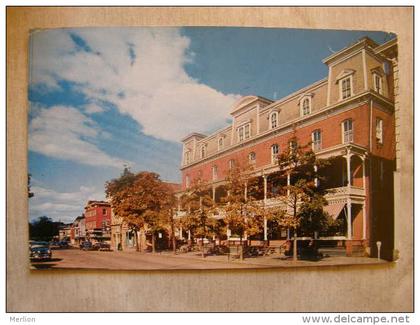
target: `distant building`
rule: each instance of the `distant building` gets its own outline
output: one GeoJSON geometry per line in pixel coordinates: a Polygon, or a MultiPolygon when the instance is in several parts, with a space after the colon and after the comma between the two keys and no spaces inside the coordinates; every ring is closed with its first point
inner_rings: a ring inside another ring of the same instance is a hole
{"type": "Polygon", "coordinates": [[[69,224],[64,224],[60,225],[59,229],[59,233],[58,237],[59,241],[70,241],[71,237],[72,228],[72,224],[71,223],[69,224]]]}
{"type": "Polygon", "coordinates": [[[92,201],[87,202],[84,213],[85,219],[85,235],[86,239],[93,241],[109,241],[111,238],[111,207],[109,203],[105,201],[92,201]]]}
{"type": "Polygon", "coordinates": [[[72,245],[77,245],[81,243],[81,242],[85,240],[86,236],[85,218],[83,214],[82,216],[78,216],[74,221],[72,225],[72,229],[70,241],[72,245]]]}

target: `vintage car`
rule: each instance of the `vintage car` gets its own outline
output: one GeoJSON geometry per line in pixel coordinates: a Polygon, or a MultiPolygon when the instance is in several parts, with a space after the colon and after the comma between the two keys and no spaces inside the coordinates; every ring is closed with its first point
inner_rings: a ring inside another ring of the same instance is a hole
{"type": "Polygon", "coordinates": [[[33,260],[50,260],[52,257],[52,253],[49,246],[48,242],[32,242],[30,247],[29,249],[30,255],[30,259],[33,260]]]}

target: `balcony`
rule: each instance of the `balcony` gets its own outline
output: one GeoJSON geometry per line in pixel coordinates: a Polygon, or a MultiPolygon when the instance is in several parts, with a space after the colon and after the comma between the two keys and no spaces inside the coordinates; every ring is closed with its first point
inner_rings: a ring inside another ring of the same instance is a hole
{"type": "Polygon", "coordinates": [[[340,187],[329,189],[327,195],[326,193],[325,197],[327,201],[336,200],[347,198],[348,194],[350,194],[350,197],[364,198],[365,196],[365,191],[362,187],[351,186],[349,192],[349,188],[346,186],[344,187],[340,187]]]}

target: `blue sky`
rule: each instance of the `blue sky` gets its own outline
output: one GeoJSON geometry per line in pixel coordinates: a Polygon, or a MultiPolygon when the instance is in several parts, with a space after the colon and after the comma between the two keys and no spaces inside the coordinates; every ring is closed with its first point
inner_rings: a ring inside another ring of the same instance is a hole
{"type": "Polygon", "coordinates": [[[321,59],[366,35],[380,43],[390,40],[391,35],[380,32],[369,32],[242,28],[89,28],[85,29],[62,29],[35,31],[31,34],[29,99],[31,106],[29,116],[29,171],[32,175],[32,188],[35,195],[30,201],[30,220],[45,214],[55,220],[69,222],[82,213],[87,199],[104,199],[104,182],[120,175],[125,164],[134,171],[147,170],[158,172],[165,181],[180,182],[181,138],[191,132],[207,133],[228,125],[231,105],[243,95],[256,95],[277,99],[327,76],[327,69],[321,59]]]}

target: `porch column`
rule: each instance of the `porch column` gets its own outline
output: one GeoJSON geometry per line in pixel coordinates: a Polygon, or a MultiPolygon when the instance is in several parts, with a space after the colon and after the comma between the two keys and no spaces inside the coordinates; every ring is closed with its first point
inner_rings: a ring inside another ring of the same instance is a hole
{"type": "Polygon", "coordinates": [[[188,241],[192,240],[191,239],[191,232],[192,231],[188,230],[188,241]]]}
{"type": "Polygon", "coordinates": [[[182,241],[183,239],[183,231],[182,226],[180,226],[179,231],[179,236],[182,241]]]}
{"type": "Polygon", "coordinates": [[[264,241],[267,241],[268,240],[267,231],[267,219],[268,218],[264,217],[264,241]]]}
{"type": "Polygon", "coordinates": [[[247,200],[247,181],[245,184],[244,193],[244,198],[246,202],[247,200]]]}
{"type": "Polygon", "coordinates": [[[227,241],[228,240],[229,240],[231,233],[228,225],[226,228],[227,241]]]}
{"type": "Polygon", "coordinates": [[[365,160],[366,156],[364,155],[360,158],[362,158],[362,162],[363,180],[363,186],[365,198],[365,202],[363,204],[363,235],[362,239],[365,240],[367,235],[367,225],[366,206],[366,200],[367,194],[366,183],[365,176],[366,178],[366,173],[365,160]]]}
{"type": "Polygon", "coordinates": [[[351,200],[349,196],[347,199],[347,239],[352,239],[352,230],[351,213],[351,200]]]}
{"type": "Polygon", "coordinates": [[[366,238],[367,232],[366,225],[367,225],[366,218],[367,220],[366,215],[366,206],[364,202],[363,207],[363,235],[362,239],[365,240],[366,238]]]}
{"type": "MultiPolygon", "coordinates": [[[[287,186],[290,186],[290,173],[288,173],[287,176],[287,186]]],[[[291,195],[290,194],[290,190],[288,187],[287,192],[287,196],[291,195]]]]}
{"type": "MultiPolygon", "coordinates": [[[[264,188],[264,208],[266,207],[267,199],[267,175],[265,175],[263,174],[264,188]]],[[[267,233],[267,219],[265,215],[264,218],[264,241],[267,241],[268,238],[267,233]]]]}
{"type": "Polygon", "coordinates": [[[212,197],[214,203],[216,199],[216,186],[214,185],[212,185],[212,197]]]}
{"type": "Polygon", "coordinates": [[[351,192],[351,177],[352,179],[351,170],[351,157],[350,150],[351,149],[347,148],[346,160],[347,170],[347,239],[352,239],[352,229],[351,224],[352,226],[351,217],[351,200],[350,196],[351,192]]]}

